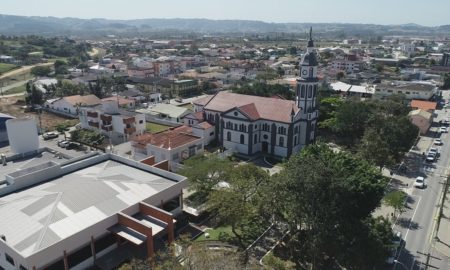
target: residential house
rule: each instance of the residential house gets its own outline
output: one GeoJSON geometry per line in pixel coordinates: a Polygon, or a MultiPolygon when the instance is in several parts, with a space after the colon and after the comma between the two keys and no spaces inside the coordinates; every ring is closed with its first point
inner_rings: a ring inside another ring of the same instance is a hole
{"type": "Polygon", "coordinates": [[[113,100],[106,100],[100,105],[92,107],[80,107],[80,111],[79,118],[81,127],[84,129],[94,130],[108,136],[113,144],[115,144],[127,141],[139,135],[143,134],[146,129],[145,115],[120,109],[119,108],[117,102],[113,100]]]}
{"type": "Polygon", "coordinates": [[[33,82],[33,84],[36,88],[38,90],[42,92],[42,93],[46,93],[48,88],[56,85],[57,83],[57,79],[51,78],[41,78],[33,82]]]}
{"type": "Polygon", "coordinates": [[[77,95],[69,96],[61,98],[53,99],[45,101],[44,107],[51,110],[55,112],[59,112],[75,116],[78,115],[79,109],[81,107],[92,107],[101,104],[101,100],[94,95],[87,95],[83,96],[77,95]]]}
{"type": "Polygon", "coordinates": [[[403,82],[398,81],[394,82],[383,83],[376,85],[374,97],[383,99],[394,94],[400,94],[404,95],[406,99],[410,100],[414,99],[425,100],[430,100],[434,96],[438,94],[438,88],[435,84],[426,82],[419,81],[409,82],[403,82]]]}
{"type": "Polygon", "coordinates": [[[422,135],[426,134],[432,124],[433,120],[432,113],[429,112],[421,109],[417,109],[410,112],[409,112],[408,116],[411,122],[412,123],[419,128],[420,132],[422,135]]]}
{"type": "Polygon", "coordinates": [[[337,82],[331,83],[330,86],[331,89],[340,94],[347,97],[352,96],[358,96],[361,98],[371,98],[375,91],[376,90],[372,87],[368,85],[353,85],[338,81],[337,82]]]}
{"type": "Polygon", "coordinates": [[[137,112],[144,114],[146,121],[150,122],[154,122],[164,124],[175,124],[181,125],[183,121],[183,117],[192,112],[186,108],[173,105],[169,104],[159,103],[157,104],[151,105],[147,108],[137,110],[137,112]]]}
{"type": "Polygon", "coordinates": [[[118,96],[110,96],[112,97],[103,98],[102,101],[111,101],[116,102],[119,106],[119,107],[127,109],[134,109],[136,104],[134,99],[129,99],[118,96]]]}
{"type": "Polygon", "coordinates": [[[152,156],[155,158],[155,162],[160,162],[166,160],[169,162],[169,169],[171,170],[178,164],[184,160],[195,155],[203,152],[203,148],[204,146],[202,138],[193,134],[191,128],[187,126],[181,126],[176,128],[172,128],[168,130],[154,134],[148,133],[135,137],[132,141],[132,146],[133,154],[135,159],[152,156]]]}
{"type": "Polygon", "coordinates": [[[437,103],[435,102],[419,100],[412,100],[410,104],[410,107],[415,110],[418,109],[420,109],[429,112],[433,114],[437,107],[437,103]]]}
{"type": "Polygon", "coordinates": [[[191,96],[198,93],[199,89],[198,82],[195,80],[171,80],[163,78],[142,78],[130,77],[128,79],[129,83],[134,84],[138,84],[142,86],[144,90],[153,93],[160,93],[169,97],[175,97],[179,96],[182,97],[191,96]]]}

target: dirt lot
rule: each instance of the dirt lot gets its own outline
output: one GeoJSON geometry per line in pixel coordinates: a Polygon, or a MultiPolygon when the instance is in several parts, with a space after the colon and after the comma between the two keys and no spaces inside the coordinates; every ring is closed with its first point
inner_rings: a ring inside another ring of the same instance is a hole
{"type": "MultiPolygon", "coordinates": [[[[10,97],[6,98],[4,97],[0,97],[0,112],[8,114],[19,118],[30,117],[35,119],[38,124],[39,122],[38,114],[34,112],[27,112],[25,113],[23,108],[21,107],[25,105],[24,96],[18,96],[14,97],[10,97]]],[[[41,121],[43,129],[46,131],[54,130],[57,125],[65,123],[72,126],[78,123],[78,119],[70,119],[55,115],[44,111],[41,115],[41,121]]]]}

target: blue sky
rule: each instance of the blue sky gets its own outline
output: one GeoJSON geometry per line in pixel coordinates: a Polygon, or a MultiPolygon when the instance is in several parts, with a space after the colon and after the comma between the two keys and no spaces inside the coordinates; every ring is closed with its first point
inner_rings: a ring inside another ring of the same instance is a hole
{"type": "Polygon", "coordinates": [[[0,0],[0,14],[36,16],[74,17],[83,18],[133,19],[144,18],[197,18],[220,19],[238,19],[259,20],[269,22],[325,22],[394,24],[415,23],[430,26],[450,24],[450,18],[447,14],[450,10],[450,0],[430,0],[424,1],[412,0],[279,0],[0,0]]]}

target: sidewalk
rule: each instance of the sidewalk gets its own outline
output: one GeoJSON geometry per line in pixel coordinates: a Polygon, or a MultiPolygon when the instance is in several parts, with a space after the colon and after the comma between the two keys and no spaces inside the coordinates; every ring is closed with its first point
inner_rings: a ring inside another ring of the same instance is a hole
{"type": "MultiPolygon", "coordinates": [[[[427,152],[429,148],[433,145],[434,138],[430,136],[421,136],[419,140],[415,146],[407,153],[406,153],[401,167],[407,169],[404,171],[397,170],[391,177],[391,172],[388,168],[383,168],[382,172],[383,176],[390,178],[387,190],[388,192],[393,191],[402,191],[410,195],[412,194],[413,190],[413,183],[417,176],[426,176],[422,171],[422,167],[424,160],[422,153],[427,152]]],[[[394,213],[394,209],[382,203],[378,208],[374,211],[373,216],[393,217],[394,213]]],[[[449,234],[450,237],[450,231],[449,234]]]]}
{"type": "MultiPolygon", "coordinates": [[[[437,235],[437,239],[432,239],[433,241],[432,240],[433,245],[437,251],[438,251],[443,255],[450,258],[450,195],[448,191],[447,193],[447,197],[444,203],[443,210],[443,215],[440,221],[439,230],[438,228],[437,235]]],[[[437,220],[437,215],[436,218],[437,220]]]]}

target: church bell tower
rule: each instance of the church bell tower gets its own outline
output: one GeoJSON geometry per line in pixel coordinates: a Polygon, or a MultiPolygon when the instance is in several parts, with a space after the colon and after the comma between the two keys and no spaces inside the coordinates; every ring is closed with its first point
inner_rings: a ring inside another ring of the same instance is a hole
{"type": "Polygon", "coordinates": [[[296,102],[301,111],[301,118],[305,125],[302,125],[305,130],[304,139],[305,145],[315,140],[315,132],[318,115],[318,107],[317,100],[319,81],[317,76],[318,74],[318,56],[312,37],[312,27],[310,29],[308,45],[305,53],[302,57],[299,67],[300,71],[300,76],[297,80],[296,93],[296,102]]]}

